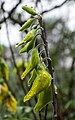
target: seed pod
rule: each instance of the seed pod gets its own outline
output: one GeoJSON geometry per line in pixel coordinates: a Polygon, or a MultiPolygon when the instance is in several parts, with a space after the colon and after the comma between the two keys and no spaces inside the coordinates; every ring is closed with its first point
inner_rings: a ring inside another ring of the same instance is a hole
{"type": "Polygon", "coordinates": [[[37,15],[36,11],[32,8],[27,6],[22,6],[22,9],[29,13],[29,14],[33,15],[37,15]]]}
{"type": "Polygon", "coordinates": [[[36,67],[38,65],[39,61],[39,54],[37,48],[34,48],[32,52],[31,63],[31,65],[36,67]]]}
{"type": "Polygon", "coordinates": [[[50,84],[51,76],[47,71],[43,70],[41,72],[40,70],[40,75],[39,73],[34,81],[32,86],[30,90],[24,98],[24,102],[28,101],[30,99],[34,96],[38,94],[42,91],[46,89],[49,85],[50,84]]]}
{"type": "Polygon", "coordinates": [[[28,42],[34,38],[36,33],[36,30],[34,29],[30,31],[29,30],[28,34],[26,34],[25,38],[23,40],[24,42],[28,42]]]}
{"type": "Polygon", "coordinates": [[[31,18],[27,20],[28,21],[24,23],[22,27],[21,27],[19,31],[23,31],[30,27],[33,22],[34,22],[35,18],[31,18]]]}
{"type": "Polygon", "coordinates": [[[25,76],[26,78],[26,74],[27,76],[39,63],[39,58],[38,53],[36,49],[37,48],[33,49],[31,59],[29,64],[26,69],[21,76],[21,78],[22,80],[25,76]]]}
{"type": "Polygon", "coordinates": [[[20,53],[28,52],[34,47],[35,39],[33,39],[27,43],[20,51],[19,53],[22,54],[20,53]]]}
{"type": "Polygon", "coordinates": [[[32,75],[28,81],[28,85],[30,86],[34,81],[37,75],[37,73],[35,69],[34,68],[32,75]]]}
{"type": "Polygon", "coordinates": [[[51,100],[52,96],[52,92],[51,85],[48,87],[43,91],[39,94],[38,101],[35,107],[34,106],[34,111],[37,112],[41,111],[41,109],[45,107],[51,100]]]}

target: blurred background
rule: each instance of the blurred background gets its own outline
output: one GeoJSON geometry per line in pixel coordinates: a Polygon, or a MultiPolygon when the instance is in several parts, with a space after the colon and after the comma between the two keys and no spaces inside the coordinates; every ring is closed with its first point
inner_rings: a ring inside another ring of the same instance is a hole
{"type": "MultiPolygon", "coordinates": [[[[34,113],[32,109],[33,105],[34,106],[36,102],[37,101],[34,99],[29,101],[31,102],[24,103],[23,100],[24,95],[28,92],[29,88],[25,82],[21,82],[20,77],[20,76],[26,67],[27,62],[30,56],[25,53],[25,54],[20,55],[19,52],[19,48],[16,49],[15,46],[18,43],[23,39],[23,37],[27,32],[28,31],[23,32],[19,32],[19,30],[22,25],[27,19],[31,17],[31,16],[26,13],[26,12],[22,10],[21,6],[26,5],[35,8],[37,12],[41,14],[43,17],[44,26],[46,33],[46,37],[48,41],[48,45],[49,51],[52,61],[52,65],[54,68],[54,77],[58,90],[58,120],[74,120],[75,118],[75,0],[25,0],[0,0],[0,58],[2,58],[7,66],[7,70],[6,70],[5,74],[8,74],[8,82],[5,77],[0,76],[0,80],[3,79],[7,85],[9,90],[16,99],[17,103],[17,110],[15,114],[11,112],[6,109],[5,104],[0,104],[0,120],[40,120],[39,115],[38,113],[34,113]]],[[[52,117],[52,106],[53,105],[49,104],[47,118],[47,120],[50,120],[52,117]]],[[[44,118],[45,110],[43,109],[41,113],[42,119],[43,120],[44,120],[44,118]]],[[[2,72],[1,70],[0,68],[0,72],[2,72]]],[[[29,77],[25,78],[28,79],[29,77]]]]}

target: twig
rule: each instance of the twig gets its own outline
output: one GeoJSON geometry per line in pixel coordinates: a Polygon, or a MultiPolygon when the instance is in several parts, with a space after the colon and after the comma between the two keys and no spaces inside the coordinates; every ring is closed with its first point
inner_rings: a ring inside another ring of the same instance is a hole
{"type": "Polygon", "coordinates": [[[43,14],[51,11],[61,7],[68,1],[70,0],[65,0],[64,2],[59,5],[57,5],[48,10],[46,10],[40,13],[40,14],[44,15],[43,14]]]}
{"type": "MultiPolygon", "coordinates": [[[[0,22],[0,24],[4,22],[9,18],[15,22],[21,25],[22,25],[22,23],[12,17],[12,14],[20,3],[21,3],[22,0],[19,0],[17,4],[9,11],[11,12],[8,12],[8,16],[5,18],[4,16],[3,18],[0,22]]],[[[3,11],[4,13],[5,11],[3,7],[4,3],[5,5],[5,2],[1,2],[2,4],[1,3],[1,8],[3,11]]]]}
{"type": "Polygon", "coordinates": [[[47,103],[45,111],[45,115],[44,120],[48,120],[46,119],[47,117],[47,113],[48,105],[47,103]]]}

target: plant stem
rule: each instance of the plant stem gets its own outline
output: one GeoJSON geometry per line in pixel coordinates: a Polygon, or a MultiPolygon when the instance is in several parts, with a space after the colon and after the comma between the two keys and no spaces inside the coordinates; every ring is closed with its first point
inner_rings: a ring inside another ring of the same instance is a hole
{"type": "MultiPolygon", "coordinates": [[[[47,63],[49,71],[50,75],[51,73],[52,78],[51,83],[52,88],[52,92],[53,106],[53,116],[52,120],[57,120],[57,102],[55,92],[54,85],[53,72],[52,68],[51,59],[47,59],[47,63]]],[[[48,43],[46,39],[46,33],[44,29],[42,32],[42,35],[41,36],[43,41],[45,45],[44,47],[46,52],[46,57],[50,58],[49,57],[51,56],[49,56],[48,43]]],[[[42,17],[39,17],[39,20],[40,26],[44,28],[43,26],[42,17]]],[[[46,107],[45,116],[45,120],[46,120],[47,114],[47,109],[46,107]]]]}

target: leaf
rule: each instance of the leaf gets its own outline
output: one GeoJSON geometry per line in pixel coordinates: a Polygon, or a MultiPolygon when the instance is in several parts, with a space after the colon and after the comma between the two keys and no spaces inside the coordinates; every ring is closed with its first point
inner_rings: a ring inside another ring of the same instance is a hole
{"type": "MultiPolygon", "coordinates": [[[[34,106],[34,111],[37,112],[41,111],[52,99],[52,88],[50,84],[49,87],[48,87],[43,91],[39,94],[38,101],[35,107],[34,106]]],[[[55,92],[57,95],[57,88],[55,84],[54,85],[55,92]]]]}
{"type": "Polygon", "coordinates": [[[32,75],[28,81],[28,85],[30,86],[33,82],[35,79],[37,75],[37,73],[35,69],[31,72],[33,72],[32,75]]]}
{"type": "Polygon", "coordinates": [[[36,29],[32,29],[32,30],[28,32],[23,40],[26,42],[28,42],[34,38],[36,34],[36,29]]]}
{"type": "Polygon", "coordinates": [[[30,41],[21,49],[19,53],[22,54],[20,53],[28,52],[34,47],[35,39],[34,38],[30,41]]]}
{"type": "Polygon", "coordinates": [[[31,61],[31,65],[36,67],[40,61],[39,60],[39,54],[37,48],[34,48],[32,52],[31,61]]]}
{"type": "Polygon", "coordinates": [[[35,107],[34,106],[34,111],[37,112],[41,111],[41,109],[45,107],[51,100],[52,98],[52,94],[51,85],[48,87],[43,91],[39,94],[38,101],[35,107]]]}
{"type": "Polygon", "coordinates": [[[34,96],[38,94],[49,86],[51,78],[51,76],[47,71],[43,70],[41,71],[39,72],[41,73],[39,73],[34,81],[32,86],[30,90],[24,98],[24,102],[28,101],[30,99],[34,96]]]}
{"type": "Polygon", "coordinates": [[[21,42],[16,45],[16,47],[18,47],[26,42],[28,42],[32,40],[33,39],[35,39],[36,30],[34,29],[30,31],[29,31],[21,42]]]}
{"type": "Polygon", "coordinates": [[[36,48],[34,48],[32,52],[31,60],[30,61],[27,67],[26,68],[26,69],[21,76],[21,79],[25,78],[39,63],[39,57],[38,52],[36,48]]]}
{"type": "Polygon", "coordinates": [[[26,70],[22,73],[21,78],[22,79],[23,79],[31,72],[33,68],[30,63],[31,62],[29,62],[26,68],[26,70]]]}

